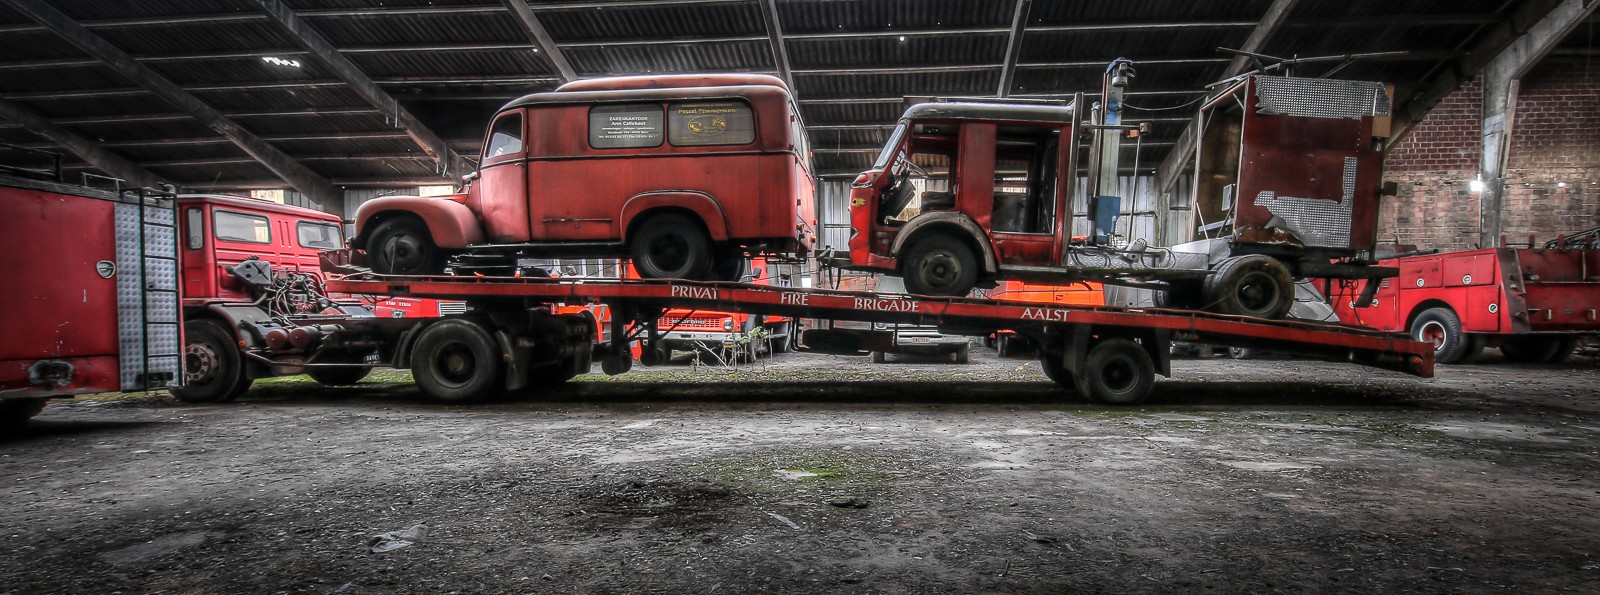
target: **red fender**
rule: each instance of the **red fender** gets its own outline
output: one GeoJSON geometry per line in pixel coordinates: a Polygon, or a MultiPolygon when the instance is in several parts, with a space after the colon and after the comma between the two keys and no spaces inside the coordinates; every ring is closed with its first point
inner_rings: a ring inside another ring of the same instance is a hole
{"type": "Polygon", "coordinates": [[[360,205],[356,214],[356,233],[351,245],[362,247],[368,239],[367,234],[374,220],[382,220],[401,213],[414,215],[425,223],[435,245],[449,249],[463,248],[469,245],[484,243],[484,233],[476,215],[457,199],[464,199],[464,194],[444,197],[391,196],[374,199],[360,205]]]}
{"type": "Polygon", "coordinates": [[[694,191],[655,191],[638,194],[628,200],[623,206],[620,219],[622,240],[626,242],[633,223],[639,215],[653,209],[664,207],[686,209],[696,214],[705,225],[712,241],[726,241],[728,237],[726,219],[719,203],[708,194],[694,191]]]}

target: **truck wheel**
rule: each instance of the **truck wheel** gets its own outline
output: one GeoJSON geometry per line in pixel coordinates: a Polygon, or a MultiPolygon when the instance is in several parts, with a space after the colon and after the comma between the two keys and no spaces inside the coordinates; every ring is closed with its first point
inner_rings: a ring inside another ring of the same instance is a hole
{"type": "Polygon", "coordinates": [[[1576,350],[1580,339],[1576,336],[1568,336],[1558,340],[1558,345],[1555,351],[1550,357],[1546,359],[1546,363],[1558,364],[1566,362],[1576,350]]]}
{"type": "Polygon", "coordinates": [[[746,270],[746,260],[744,255],[741,251],[733,249],[718,250],[712,266],[709,281],[738,282],[744,277],[746,270]]]}
{"type": "Polygon", "coordinates": [[[901,271],[907,291],[914,294],[933,296],[966,296],[976,284],[978,268],[977,260],[970,247],[958,239],[941,233],[917,241],[907,252],[901,264],[901,271]]]}
{"type": "Polygon", "coordinates": [[[491,335],[481,327],[469,321],[451,319],[439,322],[425,329],[413,349],[411,363],[414,380],[424,394],[436,401],[456,403],[482,400],[500,393],[504,373],[500,350],[491,335]]]}
{"type": "Polygon", "coordinates": [[[1501,347],[1502,354],[1509,360],[1518,363],[1558,363],[1565,360],[1575,347],[1575,343],[1567,343],[1568,339],[1557,337],[1527,336],[1525,337],[1509,337],[1501,347]]]}
{"type": "Polygon", "coordinates": [[[0,399],[0,427],[11,427],[23,424],[36,415],[46,406],[47,398],[22,398],[0,399]]]}
{"type": "Polygon", "coordinates": [[[875,364],[884,364],[887,360],[885,352],[879,351],[871,351],[870,356],[871,362],[875,364]]]}
{"type": "Polygon", "coordinates": [[[373,272],[388,275],[435,275],[442,274],[444,267],[443,253],[433,242],[423,223],[414,219],[402,218],[385,221],[374,230],[367,244],[366,252],[373,272]]]}
{"type": "Polygon", "coordinates": [[[1162,308],[1197,309],[1204,306],[1201,297],[1204,291],[1202,283],[1193,281],[1176,280],[1168,282],[1165,289],[1153,291],[1152,301],[1153,307],[1162,308]]]}
{"type": "Polygon", "coordinates": [[[1053,382],[1070,392],[1077,392],[1078,388],[1074,375],[1066,368],[1062,353],[1049,353],[1041,352],[1040,362],[1045,375],[1053,382]]]}
{"type": "Polygon", "coordinates": [[[772,343],[772,351],[774,354],[785,353],[793,353],[795,344],[795,322],[786,322],[779,326],[778,331],[782,336],[773,338],[772,343]]]}
{"type": "Polygon", "coordinates": [[[194,403],[218,402],[234,398],[249,388],[250,380],[244,376],[240,354],[231,331],[215,320],[192,320],[185,323],[184,330],[186,343],[184,365],[185,385],[170,391],[180,401],[194,403]]]}
{"type": "Polygon", "coordinates": [[[1244,360],[1253,359],[1255,355],[1253,348],[1241,347],[1228,347],[1228,354],[1231,359],[1238,360],[1244,360]]]}
{"type": "Polygon", "coordinates": [[[969,363],[969,345],[963,345],[954,352],[954,359],[956,364],[965,364],[969,363]]]}
{"type": "Polygon", "coordinates": [[[1413,321],[1410,327],[1410,336],[1420,342],[1431,343],[1434,347],[1435,362],[1439,364],[1454,364],[1468,356],[1471,349],[1471,340],[1464,334],[1459,317],[1451,309],[1440,307],[1424,310],[1413,321]]]}
{"type": "Polygon", "coordinates": [[[661,214],[643,222],[631,242],[631,251],[635,267],[642,278],[651,279],[673,278],[691,280],[706,280],[712,266],[711,242],[699,225],[688,218],[678,214],[661,214]]]}
{"type": "Polygon", "coordinates": [[[1286,315],[1294,303],[1294,284],[1292,276],[1282,262],[1265,255],[1248,255],[1228,258],[1219,263],[1204,283],[1204,298],[1214,311],[1221,313],[1248,316],[1267,319],[1280,319],[1286,315]]]}
{"type": "Polygon", "coordinates": [[[1095,403],[1121,406],[1138,404],[1147,397],[1154,384],[1154,367],[1149,355],[1141,345],[1129,339],[1107,339],[1091,347],[1082,372],[1076,379],[1079,391],[1095,403]]]}
{"type": "Polygon", "coordinates": [[[319,383],[325,385],[355,385],[371,373],[371,368],[350,366],[352,367],[324,368],[312,368],[307,370],[306,374],[319,383]]]}
{"type": "Polygon", "coordinates": [[[646,347],[641,352],[639,358],[640,363],[648,367],[661,365],[671,360],[671,350],[664,344],[659,344],[653,347],[646,347]]]}

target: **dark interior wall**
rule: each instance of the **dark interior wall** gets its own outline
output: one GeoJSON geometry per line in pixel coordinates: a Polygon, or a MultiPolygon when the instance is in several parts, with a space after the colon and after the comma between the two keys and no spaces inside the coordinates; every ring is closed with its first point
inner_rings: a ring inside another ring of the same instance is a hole
{"type": "MultiPolygon", "coordinates": [[[[1542,241],[1600,225],[1600,62],[1551,58],[1534,69],[1522,80],[1513,123],[1501,227],[1509,242],[1526,242],[1530,233],[1542,241]]],[[[1380,243],[1395,242],[1448,251],[1469,249],[1477,246],[1480,224],[1478,196],[1468,185],[1478,173],[1481,145],[1482,87],[1476,78],[1442,101],[1387,157],[1385,179],[1399,183],[1399,196],[1386,198],[1380,218],[1380,243]]]]}

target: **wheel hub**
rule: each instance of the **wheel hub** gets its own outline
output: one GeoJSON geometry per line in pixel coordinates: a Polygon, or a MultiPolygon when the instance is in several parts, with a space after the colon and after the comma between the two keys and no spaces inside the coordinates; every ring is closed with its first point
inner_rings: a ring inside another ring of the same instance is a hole
{"type": "Polygon", "coordinates": [[[1418,333],[1418,340],[1431,343],[1434,347],[1436,351],[1444,346],[1447,334],[1442,324],[1431,321],[1424,324],[1418,333]]]}
{"type": "Polygon", "coordinates": [[[205,343],[192,343],[185,349],[185,379],[187,384],[206,384],[216,377],[221,367],[220,358],[210,345],[205,343]]]}

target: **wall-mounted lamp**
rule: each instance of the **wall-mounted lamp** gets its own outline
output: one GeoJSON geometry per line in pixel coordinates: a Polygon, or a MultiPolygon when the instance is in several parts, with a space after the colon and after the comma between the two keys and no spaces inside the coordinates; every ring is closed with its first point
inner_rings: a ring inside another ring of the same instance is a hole
{"type": "Polygon", "coordinates": [[[1484,183],[1480,173],[1473,180],[1469,181],[1469,188],[1471,192],[1481,192],[1484,188],[1484,183]]]}

